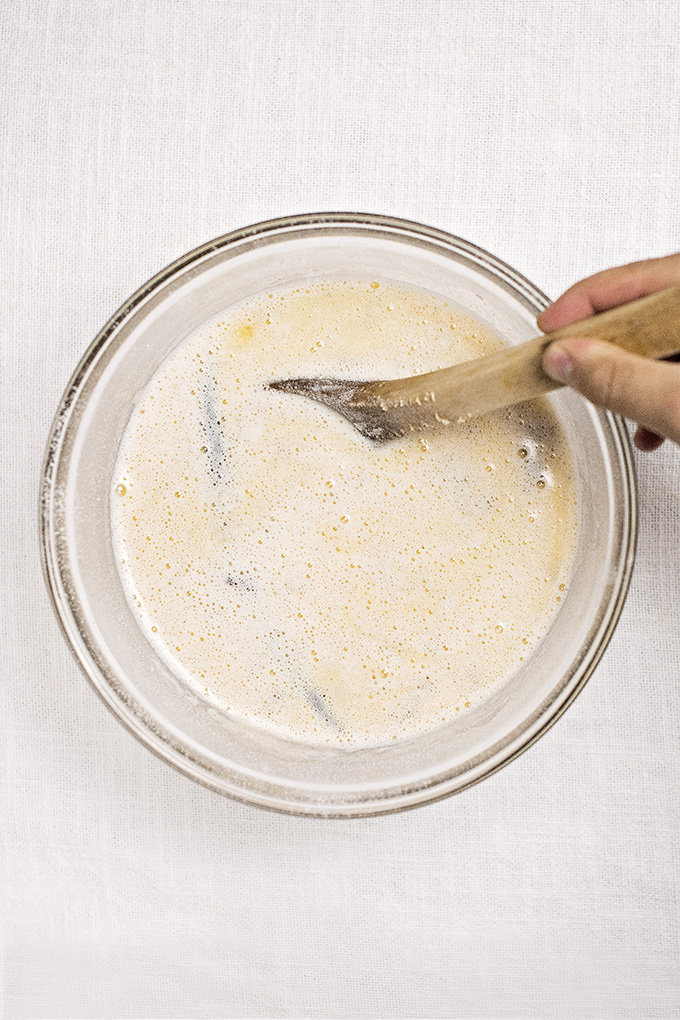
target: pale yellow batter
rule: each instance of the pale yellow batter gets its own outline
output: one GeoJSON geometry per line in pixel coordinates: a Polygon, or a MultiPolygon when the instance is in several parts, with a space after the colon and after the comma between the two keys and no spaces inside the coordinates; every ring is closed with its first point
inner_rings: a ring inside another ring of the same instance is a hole
{"type": "Polygon", "coordinates": [[[428,371],[487,353],[502,345],[497,336],[436,296],[373,281],[331,281],[263,295],[231,308],[192,335],[171,355],[143,394],[125,433],[114,478],[112,520],[122,579],[143,628],[177,674],[230,713],[299,740],[357,745],[388,743],[445,723],[509,680],[549,625],[568,584],[577,522],[573,466],[564,438],[547,404],[537,403],[378,447],[360,436],[347,421],[309,399],[266,389],[266,382],[287,377],[391,378],[428,371]]]}

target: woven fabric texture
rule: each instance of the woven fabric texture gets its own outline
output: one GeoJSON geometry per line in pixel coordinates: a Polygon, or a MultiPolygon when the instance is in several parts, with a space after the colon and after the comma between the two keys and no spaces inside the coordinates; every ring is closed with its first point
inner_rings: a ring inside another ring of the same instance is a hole
{"type": "Polygon", "coordinates": [[[610,647],[588,686],[557,726],[508,768],[456,798],[400,815],[345,823],[277,816],[221,798],[176,773],[134,740],[100,704],[66,647],[42,581],[37,535],[37,496],[43,450],[53,413],[77,362],[96,332],[130,293],[172,260],[210,238],[272,216],[332,209],[377,212],[423,221],[469,239],[512,264],[551,296],[595,270],[680,249],[680,8],[674,0],[571,0],[198,0],[24,0],[4,5],[0,105],[4,135],[0,165],[3,232],[0,399],[3,600],[2,851],[4,1014],[7,1018],[455,1018],[475,1020],[634,1020],[679,1017],[680,628],[680,451],[667,444],[655,455],[639,456],[640,542],[630,597],[610,647]]]}

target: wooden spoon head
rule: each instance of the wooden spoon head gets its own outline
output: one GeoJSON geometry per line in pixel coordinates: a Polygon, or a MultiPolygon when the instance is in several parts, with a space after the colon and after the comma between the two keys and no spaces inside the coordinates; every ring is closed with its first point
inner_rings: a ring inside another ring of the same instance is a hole
{"type": "Polygon", "coordinates": [[[365,437],[377,443],[383,443],[400,437],[410,430],[407,426],[401,426],[393,420],[392,409],[371,392],[371,383],[346,380],[299,378],[276,381],[268,384],[268,388],[305,396],[329,407],[343,416],[365,437]]]}

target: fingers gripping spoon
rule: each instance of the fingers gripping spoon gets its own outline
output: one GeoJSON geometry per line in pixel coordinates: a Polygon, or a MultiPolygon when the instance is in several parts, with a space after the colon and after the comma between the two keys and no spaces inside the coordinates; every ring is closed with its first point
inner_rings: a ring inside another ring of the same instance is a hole
{"type": "Polygon", "coordinates": [[[412,377],[385,381],[358,381],[304,378],[277,381],[269,384],[270,388],[309,397],[339,412],[363,435],[377,442],[385,442],[422,429],[464,422],[469,418],[537,397],[561,386],[542,371],[542,355],[552,341],[570,337],[587,337],[609,342],[629,352],[651,358],[662,358],[680,351],[680,284],[667,289],[569,325],[516,346],[451,367],[412,377]]]}

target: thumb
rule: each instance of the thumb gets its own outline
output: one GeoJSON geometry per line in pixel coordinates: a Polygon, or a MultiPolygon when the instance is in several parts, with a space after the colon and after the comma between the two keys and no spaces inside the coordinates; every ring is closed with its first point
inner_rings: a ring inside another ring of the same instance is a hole
{"type": "Polygon", "coordinates": [[[555,342],[546,349],[543,359],[543,368],[550,377],[575,389],[597,406],[604,407],[623,415],[659,435],[680,443],[680,366],[652,360],[631,354],[605,342],[583,338],[570,338],[555,342]]]}

